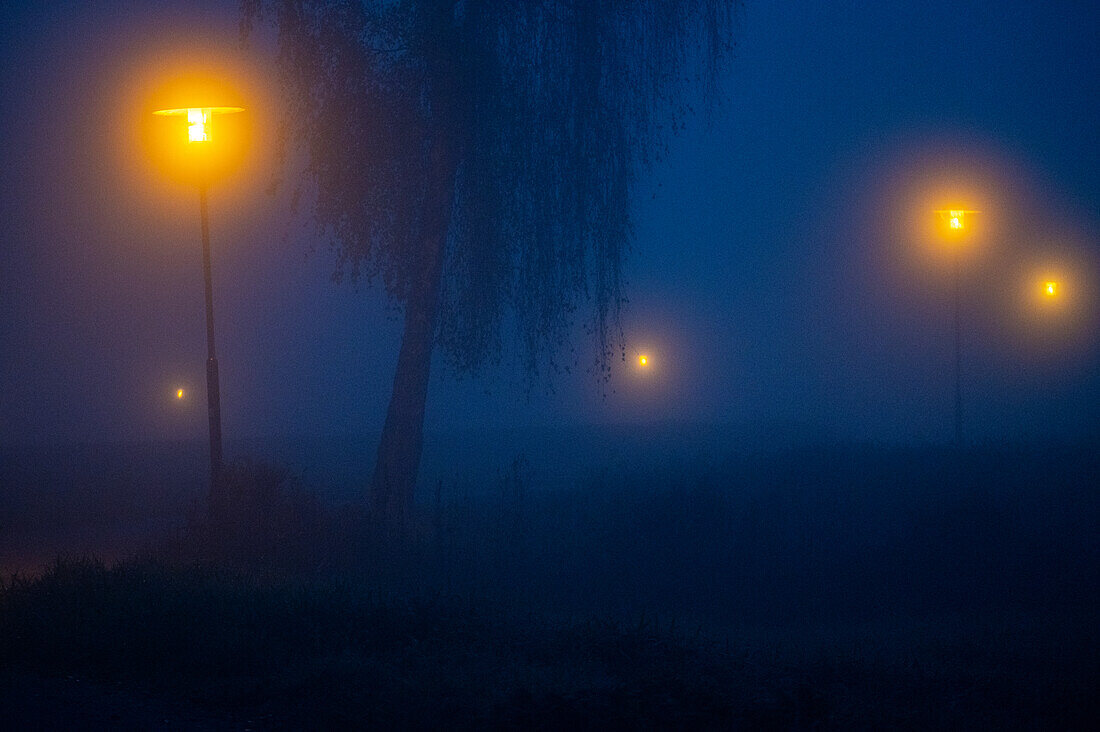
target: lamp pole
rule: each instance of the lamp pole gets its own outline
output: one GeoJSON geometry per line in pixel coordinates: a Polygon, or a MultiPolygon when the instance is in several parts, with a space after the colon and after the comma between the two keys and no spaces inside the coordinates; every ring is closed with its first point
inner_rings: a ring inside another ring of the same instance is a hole
{"type": "Polygon", "coordinates": [[[961,447],[963,443],[961,371],[961,346],[962,340],[961,307],[960,239],[965,236],[967,227],[966,220],[968,214],[981,213],[977,211],[962,209],[942,209],[935,212],[946,222],[946,231],[953,243],[952,273],[953,283],[954,366],[955,373],[954,394],[954,443],[956,447],[961,447]]]}
{"type": "Polygon", "coordinates": [[[220,404],[219,372],[215,346],[212,283],[211,256],[207,194],[206,184],[201,184],[199,190],[199,195],[205,299],[206,328],[208,356],[206,366],[210,455],[210,488],[209,507],[212,513],[220,500],[220,482],[223,457],[220,404]]]}
{"type": "Polygon", "coordinates": [[[199,200],[203,264],[207,345],[206,379],[207,383],[209,440],[210,446],[210,488],[208,508],[211,515],[217,514],[223,502],[223,459],[219,375],[215,344],[214,327],[212,277],[207,188],[210,171],[207,166],[209,150],[212,138],[211,127],[214,116],[243,112],[245,108],[236,106],[179,106],[153,111],[154,115],[184,120],[186,124],[186,138],[188,146],[195,145],[194,149],[203,172],[199,178],[199,200]]]}
{"type": "Polygon", "coordinates": [[[962,407],[961,374],[961,298],[959,253],[955,251],[953,266],[954,292],[954,347],[955,355],[954,416],[954,440],[956,447],[960,447],[962,443],[962,407]]]}

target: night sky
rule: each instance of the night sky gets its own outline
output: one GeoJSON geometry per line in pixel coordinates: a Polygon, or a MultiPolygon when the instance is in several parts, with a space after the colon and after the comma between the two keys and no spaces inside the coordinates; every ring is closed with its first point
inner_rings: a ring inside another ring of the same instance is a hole
{"type": "MultiPolygon", "coordinates": [[[[674,420],[800,431],[829,439],[950,440],[952,421],[951,271],[918,222],[954,194],[982,213],[982,236],[962,262],[964,412],[970,437],[1095,439],[1100,433],[1100,349],[1096,335],[1100,263],[1100,6],[1093,2],[760,2],[746,2],[735,61],[726,80],[726,99],[709,121],[697,116],[639,186],[624,319],[627,357],[606,386],[585,369],[591,358],[584,348],[575,372],[529,387],[507,348],[498,367],[459,379],[437,361],[428,402],[427,429],[674,420]],[[1067,285],[1060,311],[1039,311],[1028,293],[1051,272],[1067,285]],[[645,374],[633,367],[637,352],[651,356],[645,374]]],[[[0,162],[0,441],[200,439],[206,430],[203,394],[204,330],[197,194],[151,171],[135,138],[138,87],[170,61],[183,40],[237,54],[236,2],[5,3],[0,11],[0,100],[4,129],[0,162]],[[178,386],[192,391],[182,405],[173,398],[178,386]]],[[[400,316],[375,289],[331,282],[333,259],[326,243],[290,213],[290,190],[266,194],[274,168],[261,133],[245,170],[210,193],[217,334],[226,437],[373,433],[381,428],[399,346],[400,316]]]]}

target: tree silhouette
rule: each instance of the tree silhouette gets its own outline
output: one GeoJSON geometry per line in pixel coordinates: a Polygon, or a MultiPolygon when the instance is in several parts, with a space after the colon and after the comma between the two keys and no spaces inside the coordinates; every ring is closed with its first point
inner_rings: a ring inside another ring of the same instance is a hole
{"type": "Polygon", "coordinates": [[[596,366],[605,376],[620,336],[621,266],[631,237],[630,204],[636,177],[659,156],[691,110],[689,98],[713,99],[719,72],[731,55],[738,0],[269,0],[242,0],[242,38],[247,40],[258,20],[269,20],[277,30],[277,65],[284,101],[280,140],[283,159],[303,148],[303,182],[312,188],[316,224],[336,252],[336,276],[378,281],[404,310],[404,336],[369,496],[373,515],[399,521],[410,508],[418,470],[431,355],[437,345],[458,371],[472,372],[499,353],[506,322],[515,326],[529,376],[553,369],[579,313],[598,344],[596,366]]]}

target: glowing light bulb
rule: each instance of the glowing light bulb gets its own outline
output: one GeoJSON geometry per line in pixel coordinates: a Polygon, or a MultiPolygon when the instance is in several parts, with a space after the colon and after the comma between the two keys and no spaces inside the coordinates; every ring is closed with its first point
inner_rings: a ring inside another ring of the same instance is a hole
{"type": "Polygon", "coordinates": [[[647,356],[643,355],[640,355],[638,361],[640,366],[644,367],[648,365],[648,360],[647,356]]]}
{"type": "Polygon", "coordinates": [[[953,230],[960,230],[965,227],[963,221],[964,219],[964,210],[949,210],[949,227],[953,230]]]}
{"type": "Polygon", "coordinates": [[[1043,289],[1046,296],[1051,297],[1057,295],[1058,283],[1053,281],[1049,281],[1044,284],[1043,289]]]}
{"type": "Polygon", "coordinates": [[[211,127],[213,116],[220,114],[231,114],[244,111],[244,107],[235,107],[223,106],[221,107],[184,108],[161,109],[152,113],[155,115],[173,117],[185,117],[187,121],[188,142],[206,142],[211,140],[211,127]]]}
{"type": "Polygon", "coordinates": [[[178,400],[182,400],[184,398],[185,392],[183,388],[178,388],[176,392],[176,397],[178,400]]]}
{"type": "Polygon", "coordinates": [[[189,142],[204,142],[209,140],[209,130],[208,126],[211,112],[211,109],[193,108],[187,109],[188,129],[188,134],[189,142]]]}

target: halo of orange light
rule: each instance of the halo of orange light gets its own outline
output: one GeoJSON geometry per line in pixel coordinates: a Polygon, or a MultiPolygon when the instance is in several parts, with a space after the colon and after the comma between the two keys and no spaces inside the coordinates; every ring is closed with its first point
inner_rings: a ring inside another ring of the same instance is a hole
{"type": "Polygon", "coordinates": [[[215,185],[220,206],[254,194],[258,186],[270,183],[279,160],[274,151],[277,146],[276,79],[263,51],[242,49],[211,41],[164,43],[163,38],[126,58],[119,58],[112,82],[109,134],[94,141],[112,148],[120,169],[126,171],[127,194],[147,206],[152,195],[173,205],[182,199],[175,186],[215,185]],[[231,108],[244,110],[235,114],[217,113],[210,120],[210,139],[200,144],[188,144],[188,109],[231,108]],[[183,114],[162,114],[172,110],[183,110],[183,114]]]}
{"type": "Polygon", "coordinates": [[[1085,353],[1096,347],[1099,313],[1097,309],[1099,273],[1097,260],[1084,247],[1040,242],[1030,257],[1020,265],[1016,288],[1018,315],[1012,319],[1014,328],[1020,330],[1020,347],[1028,354],[1035,357],[1064,359],[1085,353]]]}
{"type": "Polygon", "coordinates": [[[160,174],[177,182],[196,185],[217,182],[224,179],[243,166],[252,145],[251,115],[242,94],[227,82],[214,75],[196,73],[167,79],[156,86],[144,104],[142,112],[141,139],[145,154],[160,174]],[[194,123],[187,110],[202,110],[207,135],[201,143],[189,140],[189,127],[194,123]]]}
{"type": "Polygon", "coordinates": [[[882,275],[882,288],[896,295],[903,291],[906,297],[923,298],[937,286],[948,286],[956,263],[963,272],[987,266],[1010,234],[1014,220],[1010,205],[1020,186],[1021,171],[1017,163],[987,141],[943,132],[942,136],[899,139],[866,161],[860,188],[863,206],[853,213],[853,223],[868,230],[869,236],[860,237],[869,244],[868,265],[882,275]],[[961,212],[962,216],[951,216],[951,211],[961,212]]]}

